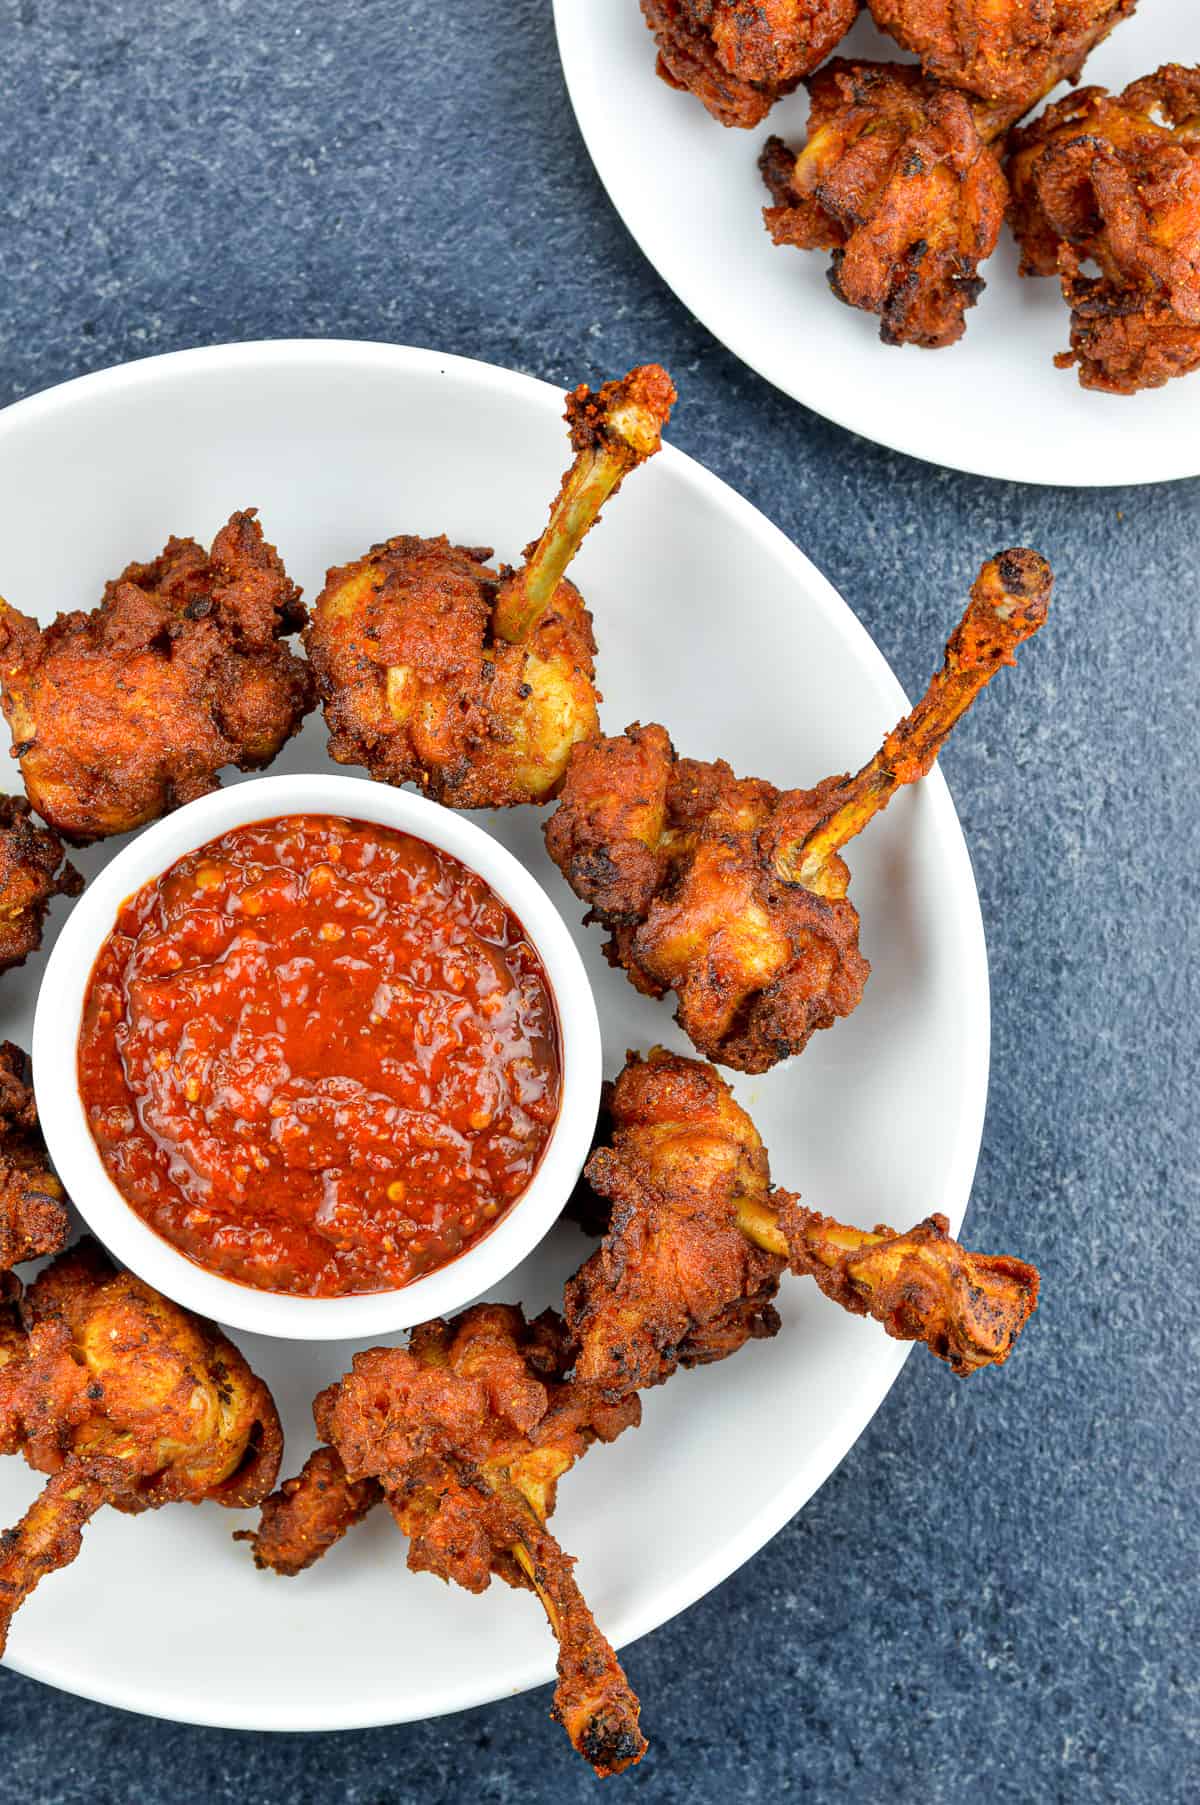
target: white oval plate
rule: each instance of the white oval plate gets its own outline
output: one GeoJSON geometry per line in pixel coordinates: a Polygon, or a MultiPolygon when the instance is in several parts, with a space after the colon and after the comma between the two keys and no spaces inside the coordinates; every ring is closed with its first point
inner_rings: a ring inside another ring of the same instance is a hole
{"type": "MultiPolygon", "coordinates": [[[[41,617],[98,601],[103,582],[131,559],[152,555],[171,531],[208,539],[234,508],[253,504],[311,600],[326,570],[392,532],[442,533],[513,560],[540,528],[566,456],[561,394],[544,384],[475,362],[397,347],[312,341],[190,351],[87,377],[13,406],[0,419],[0,590],[41,617]]],[[[16,1669],[86,1696],[164,1717],[251,1729],[333,1729],[417,1719],[498,1698],[552,1678],[555,1648],[535,1600],[497,1584],[481,1599],[406,1572],[403,1538],[381,1511],[309,1574],[291,1582],[258,1573],[230,1533],[247,1519],[207,1506],[129,1519],[108,1511],[88,1529],[82,1558],[40,1588],[14,1622],[8,1658],[16,1669]]],[[[860,763],[906,706],[899,685],[854,615],[807,560],[753,507],[670,447],[630,482],[585,546],[575,573],[596,616],[607,725],[666,717],[681,748],[781,782],[804,783],[860,763]]],[[[865,950],[876,966],[861,1008],[790,1066],[737,1086],[770,1144],[775,1173],[816,1205],[862,1224],[915,1222],[936,1206],[960,1224],[975,1168],[985,1102],[989,1025],[983,930],[968,855],[945,783],[938,772],[899,800],[851,852],[865,950]]],[[[724,1579],[802,1506],[855,1442],[899,1372],[906,1350],[797,1282],[785,1282],[781,1335],[647,1396],[644,1427],[590,1456],[564,1483],[555,1524],[602,1626],[619,1645],[652,1629],[724,1579]]],[[[526,809],[489,819],[576,928],[598,999],[610,1074],[630,1047],[681,1043],[666,1007],[640,997],[612,970],[542,848],[539,815],[526,809]]],[[[310,1398],[346,1367],[352,1348],[237,1338],[274,1390],[288,1431],[286,1471],[296,1470],[311,1444],[310,1398]]],[[[553,1299],[589,1244],[562,1225],[504,1290],[538,1310],[553,1299]]],[[[0,1032],[25,1043],[43,955],[2,981],[0,1032]]],[[[37,1483],[17,1458],[0,1463],[0,1525],[19,1517],[37,1483]]],[[[286,752],[276,769],[328,769],[319,719],[286,752]]],[[[112,853],[99,847],[79,856],[90,874],[112,853]]],[[[964,596],[947,594],[943,613],[949,631],[964,596]]],[[[1019,679],[1004,677],[1008,700],[1019,707],[1019,679]]]]}
{"type": "MultiPolygon", "coordinates": [[[[1055,370],[1052,357],[1068,345],[1068,316],[1056,282],[1021,280],[1009,228],[983,271],[988,285],[958,345],[938,351],[883,346],[876,319],[836,302],[826,286],[827,254],[773,246],[761,222],[767,196],[756,166],[761,145],[772,132],[797,145],[804,139],[808,107],[803,90],[777,104],[762,126],[749,131],[720,127],[692,96],[671,90],[655,76],[655,49],[636,0],[554,0],[560,55],[582,135],[616,209],[651,263],[695,316],[742,360],[789,395],[840,425],[894,450],[975,474],[1011,480],[1073,486],[1143,483],[1200,474],[1200,373],[1131,398],[1080,390],[1075,372],[1055,370]]],[[[1200,8],[1163,0],[1142,0],[1141,8],[1089,60],[1083,80],[1117,88],[1169,61],[1200,63],[1200,8]]],[[[911,62],[864,17],[838,53],[911,62]]]]}

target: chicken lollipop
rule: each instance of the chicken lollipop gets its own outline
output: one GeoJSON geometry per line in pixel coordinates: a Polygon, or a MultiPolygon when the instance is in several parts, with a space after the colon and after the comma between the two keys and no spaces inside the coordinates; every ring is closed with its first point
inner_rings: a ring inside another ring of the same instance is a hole
{"type": "Polygon", "coordinates": [[[915,67],[834,59],[808,82],[811,105],[807,142],[797,155],[777,136],[766,141],[759,166],[774,203],[763,214],[775,244],[833,251],[828,280],[838,300],[879,316],[883,342],[937,348],[953,344],[965,332],[965,313],[985,287],[977,269],[994,251],[1005,214],[1007,187],[998,157],[984,142],[968,99],[924,80],[915,67]]]}
{"type": "Polygon", "coordinates": [[[29,804],[22,798],[6,795],[0,798],[0,971],[22,964],[29,955],[40,947],[46,913],[51,900],[58,895],[77,896],[83,887],[83,878],[65,858],[62,842],[56,834],[33,823],[29,804]]]}
{"type": "Polygon", "coordinates": [[[194,540],[172,538],[154,562],[131,565],[107,587],[97,610],[61,615],[43,631],[35,621],[0,601],[0,695],[29,798],[38,813],[69,842],[82,843],[133,829],[217,787],[217,772],[231,764],[248,771],[267,765],[299,726],[312,701],[308,667],[281,642],[305,620],[298,593],[250,509],[232,516],[207,554],[194,540]]]}
{"type": "Polygon", "coordinates": [[[87,1521],[106,1503],[131,1514],[179,1501],[243,1508],[262,1502],[276,1479],[282,1447],[279,1419],[267,1389],[218,1329],[180,1309],[129,1274],[117,1274],[95,1244],[83,1242],[56,1260],[32,1285],[23,1303],[24,1339],[15,1333],[11,1303],[6,1327],[0,1329],[0,1451],[23,1453],[31,1468],[49,1475],[47,1486],[16,1527],[0,1536],[0,1655],[14,1614],[43,1577],[76,1559],[87,1521]]]}
{"type": "Polygon", "coordinates": [[[664,370],[649,364],[594,393],[581,386],[568,398],[566,414],[576,455],[552,507],[546,529],[519,570],[489,568],[490,549],[456,547],[445,540],[402,536],[378,545],[356,562],[330,571],[306,635],[336,762],[364,764],[375,779],[395,784],[416,783],[444,803],[464,809],[544,802],[558,792],[571,747],[597,732],[591,618],[578,591],[562,574],[605,503],[627,474],[658,451],[676,393],[664,370]]]}
{"type": "Polygon", "coordinates": [[[555,1505],[557,1481],[596,1439],[608,1441],[639,1419],[636,1397],[609,1403],[598,1393],[563,1379],[567,1357],[559,1319],[550,1314],[529,1325],[518,1308],[478,1304],[450,1323],[435,1321],[415,1330],[408,1349],[378,1348],[356,1356],[351,1373],[316,1399],[314,1417],[325,1446],[264,1509],[262,1527],[251,1539],[258,1565],[293,1574],[309,1564],[383,1496],[410,1541],[408,1564],[481,1593],[494,1577],[537,1593],[560,1645],[555,1712],[574,1746],[602,1774],[622,1771],[639,1760],[647,1745],[638,1725],[639,1705],[608,1643],[599,1631],[572,1575],[572,1563],[545,1525],[555,1505]]]}
{"type": "Polygon", "coordinates": [[[950,1238],[945,1217],[933,1216],[908,1233],[857,1230],[802,1208],[797,1197],[771,1186],[767,1156],[753,1125],[714,1068],[655,1049],[644,1061],[634,1054],[606,1096],[602,1145],[587,1164],[590,1206],[603,1215],[604,1241],[565,1288],[565,1318],[548,1311],[531,1324],[512,1306],[481,1305],[414,1331],[409,1350],[381,1348],[356,1356],[351,1374],[317,1398],[313,1415],[323,1444],[266,1504],[251,1541],[257,1565],[288,1576],[309,1566],[384,1499],[410,1539],[409,1565],[482,1591],[494,1575],[537,1591],[561,1645],[556,1711],[576,1748],[603,1774],[630,1766],[644,1751],[637,1701],[575,1586],[568,1559],[546,1529],[559,1478],[597,1441],[608,1442],[640,1421],[639,1390],[665,1382],[678,1367],[723,1360],[753,1338],[775,1335],[781,1324],[772,1302],[785,1270],[809,1276],[846,1310],[871,1315],[897,1338],[921,1340],[960,1374],[1004,1363],[1037,1303],[1038,1274],[1019,1260],[971,1254],[950,1238]]]}
{"type": "Polygon", "coordinates": [[[53,1173],[39,1127],[28,1056],[12,1042],[0,1042],[0,1273],[28,1260],[59,1252],[65,1246],[69,1224],[62,1187],[53,1173]]]}
{"type": "Polygon", "coordinates": [[[722,125],[749,128],[759,124],[779,98],[792,92],[806,75],[818,67],[847,33],[859,12],[860,0],[641,0],[643,15],[658,44],[657,74],[671,87],[691,92],[722,125]]]}
{"type": "Polygon", "coordinates": [[[1167,65],[1115,96],[1098,87],[1086,88],[1048,108],[1039,119],[1012,134],[1009,170],[1013,199],[1012,226],[1021,248],[1023,276],[1059,276],[1071,314],[1071,351],[1056,359],[1061,368],[1077,364],[1082,386],[1122,394],[1157,387],[1200,366],[1200,70],[1167,65]],[[1084,273],[1088,261],[1099,273],[1084,273]]]}
{"type": "Polygon", "coordinates": [[[772,1187],[767,1155],[752,1122],[713,1067],[659,1049],[644,1060],[632,1054],[608,1096],[608,1140],[587,1163],[586,1180],[612,1212],[602,1244],[567,1285],[565,1316],[575,1347],[574,1380],[616,1397],[660,1383],[677,1369],[726,1357],[750,1339],[774,1335],[780,1324],[772,1302],[784,1270],[809,1277],[844,1310],[870,1315],[895,1338],[922,1341],[960,1376],[1006,1360],[1037,1302],[1038,1273],[1019,1259],[970,1253],[949,1237],[946,1217],[935,1214],[906,1234],[882,1227],[868,1233],[805,1209],[794,1194],[772,1187]]]}
{"type": "Polygon", "coordinates": [[[888,735],[877,755],[854,776],[829,777],[812,789],[782,791],[762,779],[738,779],[726,763],[678,758],[663,726],[636,726],[575,749],[560,804],[545,829],[548,852],[594,920],[610,932],[606,956],[647,996],[676,993],[679,1025],[704,1055],[746,1072],[761,1072],[803,1049],[813,1033],[857,1007],[870,967],[858,948],[858,916],[847,896],[849,873],[839,852],[902,787],[926,774],[955,722],[1013,653],[1045,621],[1052,580],[1048,564],[1033,551],[1013,549],[986,563],[975,583],[967,610],[948,643],[944,664],[915,709],[888,735]]]}
{"type": "Polygon", "coordinates": [[[1133,14],[1138,0],[866,0],[876,24],[905,49],[919,57],[925,76],[1001,106],[1010,124],[1061,80],[1076,81],[1088,55],[1121,21],[1133,14]]]}

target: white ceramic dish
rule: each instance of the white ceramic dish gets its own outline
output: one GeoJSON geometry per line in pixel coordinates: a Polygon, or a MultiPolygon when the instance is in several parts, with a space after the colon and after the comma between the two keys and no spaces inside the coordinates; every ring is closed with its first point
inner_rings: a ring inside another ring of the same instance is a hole
{"type": "Polygon", "coordinates": [[[413,793],[338,774],[306,774],[245,781],[195,802],[135,835],[89,885],[72,911],[48,962],[37,1004],[32,1053],[39,1112],[56,1169],[91,1229],[118,1260],[177,1302],[237,1329],[295,1340],[342,1340],[396,1334],[432,1317],[453,1313],[504,1280],[535,1248],[559,1216],[591,1147],[599,1101],[602,1057],[599,1022],[583,962],[561,916],[528,870],[471,819],[413,793]],[[543,962],[559,1013],[562,1042],[562,1096],[559,1117],[530,1185],[492,1232],[455,1261],[399,1290],[370,1295],[317,1299],[265,1293],[206,1271],[165,1241],[131,1210],[108,1176],[90,1132],[76,1081],[75,1049],[90,973],[123,901],[183,856],[234,827],[285,815],[317,813],[364,820],[413,835],[450,854],[484,879],[520,920],[543,962]]]}
{"type": "MultiPolygon", "coordinates": [[[[1074,372],[1055,370],[1052,357],[1068,345],[1068,316],[1055,282],[1020,280],[1009,230],[983,270],[988,286],[958,346],[934,352],[881,345],[876,319],[836,303],[826,287],[827,255],[774,247],[761,224],[766,196],[756,165],[760,147],[772,132],[797,145],[805,136],[808,107],[803,90],[779,103],[762,126],[748,131],[721,127],[692,96],[672,91],[655,76],[655,49],[636,0],[554,0],[558,39],[569,90],[587,147],[617,210],[649,260],[694,315],[740,358],[789,395],[867,439],[937,464],[1008,480],[1082,486],[1160,481],[1200,474],[1200,373],[1132,398],[1081,391],[1074,372]]],[[[1139,10],[1089,60],[1084,80],[1117,88],[1169,61],[1200,63],[1200,7],[1171,0],[1142,0],[1139,10]]],[[[911,62],[863,16],[838,53],[911,62]]]]}
{"type": "MultiPolygon", "coordinates": [[[[306,341],[186,352],[93,376],[15,405],[0,417],[0,591],[39,615],[98,600],[103,580],[177,531],[209,537],[235,507],[253,504],[310,598],[330,566],[394,531],[439,532],[512,560],[540,527],[566,459],[561,393],[525,377],[438,354],[383,346],[306,341]]],[[[419,1718],[496,1698],[552,1678],[555,1650],[535,1601],[497,1585],[480,1599],[406,1572],[403,1540],[381,1512],[300,1580],[259,1574],[231,1538],[236,1512],[170,1509],[135,1520],[108,1511],[90,1525],[82,1558],[40,1588],[14,1622],[7,1659],[20,1670],[87,1696],[170,1718],[276,1730],[343,1728],[419,1718]]],[[[666,718],[681,748],[784,783],[857,765],[906,706],[900,687],[850,609],[785,536],[723,484],[669,446],[610,504],[572,571],[595,613],[606,724],[666,718]]],[[[985,948],[970,862],[944,779],[938,772],[904,796],[849,851],[864,948],[875,968],[860,1008],[792,1064],[736,1085],[768,1142],[777,1178],[850,1221],[912,1223],[937,1206],[961,1224],[977,1157],[985,1100],[989,1031],[985,948]]],[[[648,1395],[643,1428],[590,1455],[563,1484],[555,1524],[600,1622],[618,1645],[648,1632],[721,1581],[802,1506],[856,1440],[898,1374],[907,1350],[798,1282],[784,1285],[781,1335],[648,1395]]],[[[639,996],[613,971],[543,850],[538,813],[516,809],[485,822],[556,902],[576,938],[597,1000],[609,1074],[630,1047],[682,1043],[666,1007],[639,996]]],[[[346,1367],[355,1343],[293,1343],[240,1334],[241,1346],[275,1391],[288,1435],[287,1468],[296,1470],[312,1442],[310,1399],[346,1367]]],[[[499,1291],[537,1310],[553,1300],[590,1244],[562,1223],[499,1291]]],[[[26,1043],[44,954],[0,984],[0,1033],[26,1043]]],[[[19,1460],[0,1461],[0,1525],[18,1518],[38,1483],[19,1460]]],[[[278,772],[330,770],[316,719],[278,761],[278,772]]],[[[1022,701],[1020,671],[1003,676],[996,692],[1017,719],[1022,701]]],[[[86,851],[77,862],[94,877],[120,845],[86,851]]],[[[975,570],[962,569],[962,591],[943,597],[948,632],[975,570]]],[[[50,938],[68,913],[56,904],[50,938]]]]}

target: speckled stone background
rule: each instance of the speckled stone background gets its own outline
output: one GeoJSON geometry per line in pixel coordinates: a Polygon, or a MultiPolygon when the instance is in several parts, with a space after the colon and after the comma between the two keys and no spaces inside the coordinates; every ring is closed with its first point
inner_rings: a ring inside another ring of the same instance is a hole
{"type": "MultiPolygon", "coordinates": [[[[459,351],[565,383],[661,357],[684,390],[672,436],[792,534],[851,601],[910,689],[924,678],[946,609],[982,553],[1022,540],[1044,549],[1060,572],[1052,633],[1007,700],[1002,756],[984,725],[957,740],[944,760],[975,860],[991,948],[995,1026],[991,1096],[975,1205],[986,1244],[1027,1254],[1045,1271],[1045,1304],[1010,1368],[960,1385],[919,1351],[862,1441],[799,1519],[706,1601],[628,1652],[654,1748],[639,1770],[605,1792],[669,1801],[1120,1802],[1200,1797],[1198,1428],[1195,1083],[1200,1012],[1198,713],[1200,482],[1116,492],[1041,491],[958,477],[887,454],[816,419],[749,374],[692,321],[643,260],[608,205],[579,140],[559,73],[547,0],[364,0],[320,7],[264,0],[0,0],[0,403],[110,364],[181,346],[293,334],[380,338],[459,351]]],[[[315,1739],[258,1737],[145,1722],[0,1673],[0,1805],[150,1805],[178,1799],[247,1805],[592,1799],[596,1784],[547,1719],[548,1692],[427,1725],[315,1739]]]]}

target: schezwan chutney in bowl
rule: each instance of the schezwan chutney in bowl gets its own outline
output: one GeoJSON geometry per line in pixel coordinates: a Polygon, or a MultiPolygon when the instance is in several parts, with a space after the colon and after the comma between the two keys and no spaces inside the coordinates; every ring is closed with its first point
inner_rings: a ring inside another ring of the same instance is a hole
{"type": "Polygon", "coordinates": [[[487,1234],[527,1189],[554,1130],[562,1089],[561,1042],[554,997],[541,960],[517,917],[486,882],[449,854],[403,831],[327,814],[296,814],[234,827],[180,859],[126,900],[98,956],[86,991],[78,1041],[79,1093],[103,1166],[131,1208],[164,1239],[208,1271],[268,1292],[326,1298],[394,1290],[449,1263],[487,1234]]]}

